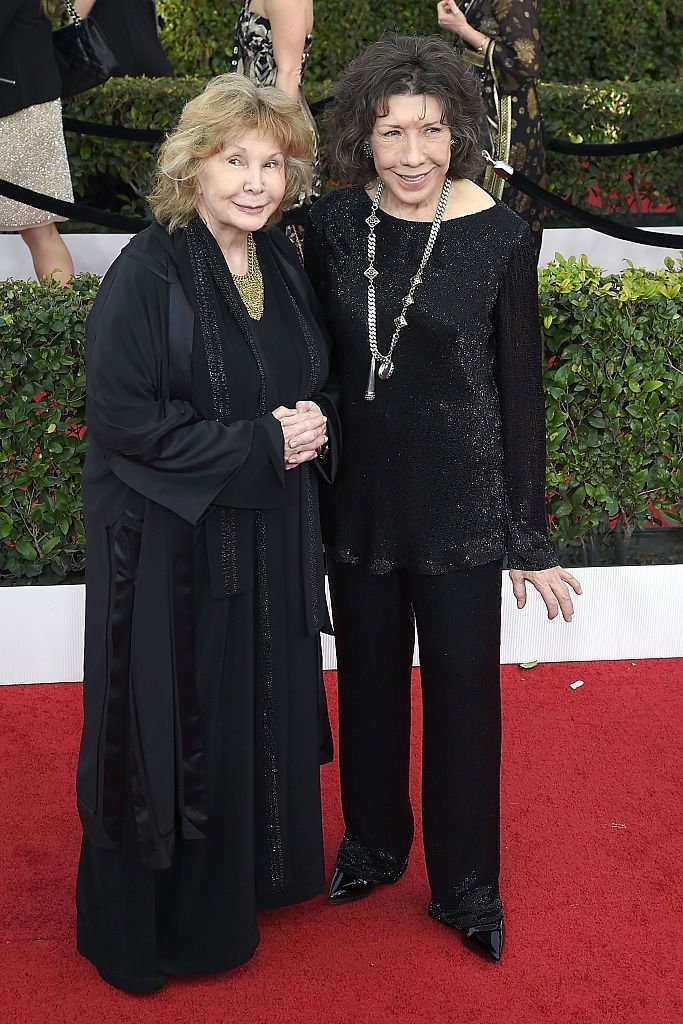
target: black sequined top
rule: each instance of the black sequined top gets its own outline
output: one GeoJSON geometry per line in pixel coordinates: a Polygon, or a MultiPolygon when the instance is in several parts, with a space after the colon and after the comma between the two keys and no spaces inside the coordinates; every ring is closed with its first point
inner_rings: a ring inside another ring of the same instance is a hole
{"type": "MultiPolygon", "coordinates": [[[[340,473],[325,501],[324,534],[329,557],[379,574],[399,567],[430,574],[490,562],[507,553],[510,567],[538,570],[558,564],[548,540],[545,507],[545,425],[535,247],[528,226],[503,203],[465,217],[444,221],[394,355],[395,372],[388,381],[377,380],[375,401],[364,400],[369,367],[366,276],[369,199],[363,188],[355,186],[332,191],[312,207],[305,232],[306,264],[334,338],[333,369],[340,390],[343,445],[340,473]]],[[[377,338],[380,351],[386,353],[402,301],[424,251],[431,224],[396,219],[380,211],[376,235],[377,338]]]]}

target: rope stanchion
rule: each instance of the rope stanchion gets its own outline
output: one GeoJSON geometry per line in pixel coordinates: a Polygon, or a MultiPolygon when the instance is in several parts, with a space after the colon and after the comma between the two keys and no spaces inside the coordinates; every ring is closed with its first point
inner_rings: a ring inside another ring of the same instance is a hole
{"type": "Polygon", "coordinates": [[[17,202],[64,217],[136,234],[151,224],[151,218],[131,217],[100,210],[83,204],[66,202],[0,179],[0,194],[17,202]]]}
{"type": "Polygon", "coordinates": [[[683,145],[683,132],[672,135],[651,139],[620,143],[576,143],[552,136],[545,138],[545,148],[552,151],[571,155],[584,156],[610,156],[640,154],[675,148],[683,145]]]}
{"type": "Polygon", "coordinates": [[[485,158],[497,174],[515,188],[536,199],[544,205],[561,213],[578,223],[601,233],[627,241],[653,246],[671,248],[683,248],[683,234],[659,233],[623,225],[584,210],[555,195],[538,185],[503,161],[494,161],[488,153],[484,153],[485,158]]]}

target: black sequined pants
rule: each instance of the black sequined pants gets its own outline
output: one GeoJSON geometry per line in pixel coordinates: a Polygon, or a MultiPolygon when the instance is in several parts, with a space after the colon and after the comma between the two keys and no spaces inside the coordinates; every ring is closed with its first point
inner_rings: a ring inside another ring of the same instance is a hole
{"type": "Polygon", "coordinates": [[[401,570],[371,576],[355,565],[334,563],[329,566],[338,663],[341,788],[346,830],[336,866],[374,883],[395,881],[405,870],[413,838],[413,816],[409,793],[411,673],[415,626],[419,637],[423,710],[423,759],[422,800],[424,845],[431,893],[430,915],[459,928],[495,925],[503,914],[498,889],[500,858],[500,758],[501,728],[499,675],[501,563],[497,562],[438,575],[424,575],[401,570]]]}

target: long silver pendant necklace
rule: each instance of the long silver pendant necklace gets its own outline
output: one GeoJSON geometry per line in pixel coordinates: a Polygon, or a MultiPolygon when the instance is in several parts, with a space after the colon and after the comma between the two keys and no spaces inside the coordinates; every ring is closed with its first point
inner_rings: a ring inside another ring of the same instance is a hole
{"type": "Polygon", "coordinates": [[[451,179],[446,177],[423,255],[416,273],[411,279],[409,290],[402,300],[402,307],[399,316],[394,320],[395,328],[387,355],[382,354],[377,347],[376,300],[375,281],[379,274],[375,267],[376,246],[375,227],[380,223],[377,213],[383,190],[383,182],[380,182],[373,200],[371,212],[366,221],[369,227],[367,252],[369,265],[364,273],[368,280],[368,332],[370,352],[370,367],[365,397],[369,401],[374,401],[376,394],[376,372],[383,381],[389,380],[394,371],[393,354],[403,328],[407,325],[406,312],[409,306],[413,304],[415,291],[422,282],[422,275],[431,255],[444,215],[451,187],[451,179]]]}

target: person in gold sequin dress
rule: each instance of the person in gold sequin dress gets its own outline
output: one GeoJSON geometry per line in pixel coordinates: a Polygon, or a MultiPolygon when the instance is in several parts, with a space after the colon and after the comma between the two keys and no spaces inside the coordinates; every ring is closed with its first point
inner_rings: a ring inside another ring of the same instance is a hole
{"type": "MultiPolygon", "coordinates": [[[[4,0],[0,6],[0,178],[20,186],[69,202],[74,201],[61,118],[61,82],[52,45],[50,19],[58,16],[62,8],[61,0],[4,0]]],[[[0,231],[19,232],[30,250],[36,275],[40,279],[50,275],[65,285],[73,275],[73,264],[67,248],[54,223],[65,218],[0,196],[0,231]]]]}
{"type": "MultiPolygon", "coordinates": [[[[456,35],[464,57],[479,67],[494,155],[506,161],[536,183],[543,184],[545,176],[545,156],[542,121],[535,84],[541,70],[541,52],[539,16],[540,0],[461,0],[460,6],[453,0],[441,0],[437,6],[438,23],[441,28],[456,35]]],[[[523,193],[508,185],[489,170],[484,181],[486,187],[504,201],[530,225],[539,251],[542,237],[542,207],[523,193]]]]}

